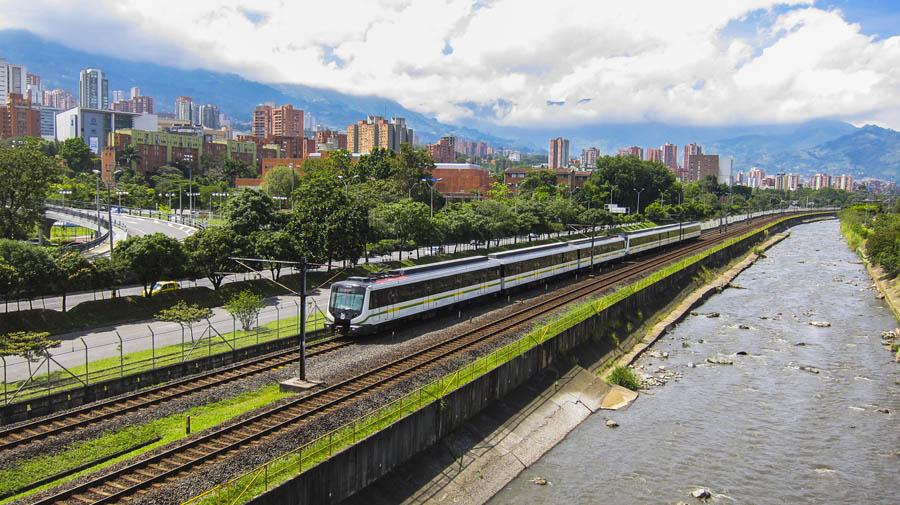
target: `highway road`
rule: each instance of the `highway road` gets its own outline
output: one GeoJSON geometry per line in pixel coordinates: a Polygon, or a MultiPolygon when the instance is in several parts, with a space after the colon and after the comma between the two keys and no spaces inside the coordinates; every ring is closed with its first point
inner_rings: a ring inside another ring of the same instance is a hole
{"type": "Polygon", "coordinates": [[[115,222],[123,224],[127,230],[130,236],[141,236],[156,233],[161,233],[179,240],[183,240],[189,236],[197,232],[198,228],[187,225],[154,218],[140,217],[127,214],[118,214],[114,213],[113,218],[115,222]]]}

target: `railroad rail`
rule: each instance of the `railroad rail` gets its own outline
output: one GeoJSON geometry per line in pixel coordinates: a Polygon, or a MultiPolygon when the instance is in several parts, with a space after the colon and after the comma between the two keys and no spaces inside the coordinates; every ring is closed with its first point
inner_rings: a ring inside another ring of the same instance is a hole
{"type": "MultiPolygon", "coordinates": [[[[51,436],[81,428],[96,422],[109,419],[179,398],[293,363],[299,360],[298,345],[289,348],[259,356],[153,387],[124,395],[83,405],[74,409],[13,425],[0,431],[0,452],[51,436]]],[[[325,338],[311,343],[308,348],[308,356],[318,356],[341,348],[354,343],[350,338],[325,338]]]]}
{"type": "Polygon", "coordinates": [[[423,371],[440,362],[474,348],[585,296],[592,295],[703,249],[714,243],[739,235],[758,225],[775,219],[760,219],[754,224],[733,226],[726,232],[705,234],[696,241],[666,250],[659,254],[639,258],[637,262],[626,262],[614,269],[560,290],[548,299],[523,302],[525,307],[398,359],[283,404],[262,409],[247,418],[229,425],[211,429],[192,439],[175,442],[158,454],[139,458],[129,464],[52,494],[32,503],[36,504],[69,503],[95,504],[110,503],[142,495],[166,482],[208,464],[212,464],[246,447],[303,426],[409,378],[412,374],[423,371]]]}

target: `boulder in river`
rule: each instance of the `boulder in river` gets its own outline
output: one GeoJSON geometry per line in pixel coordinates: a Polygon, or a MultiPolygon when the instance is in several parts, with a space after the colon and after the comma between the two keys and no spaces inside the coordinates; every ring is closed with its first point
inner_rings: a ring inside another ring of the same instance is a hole
{"type": "Polygon", "coordinates": [[[818,374],[822,371],[816,367],[811,366],[801,365],[798,369],[805,371],[815,374],[818,374]]]}
{"type": "Polygon", "coordinates": [[[545,486],[551,483],[546,479],[542,477],[536,477],[532,479],[531,478],[531,482],[537,485],[544,486],[545,486]]]}
{"type": "Polygon", "coordinates": [[[740,329],[746,330],[751,329],[750,326],[743,324],[739,324],[738,327],[740,329]]]}
{"type": "Polygon", "coordinates": [[[828,322],[822,321],[810,321],[809,324],[810,325],[817,327],[824,328],[829,327],[832,325],[828,322]]]}
{"type": "Polygon", "coordinates": [[[878,409],[878,412],[886,414],[890,414],[891,411],[889,409],[885,408],[880,408],[882,409],[878,409]]]}
{"type": "Polygon", "coordinates": [[[703,500],[709,499],[712,495],[709,489],[705,488],[698,488],[691,492],[691,496],[698,499],[703,500]]]}
{"type": "Polygon", "coordinates": [[[745,351],[739,351],[735,353],[737,354],[735,355],[742,356],[746,356],[748,353],[745,351]]]}
{"type": "Polygon", "coordinates": [[[720,314],[717,312],[711,312],[705,315],[708,318],[716,318],[720,317],[720,314]]]}
{"type": "Polygon", "coordinates": [[[607,419],[606,423],[605,423],[607,427],[612,428],[614,428],[619,427],[619,424],[615,421],[611,419],[607,419]]]}
{"type": "Polygon", "coordinates": [[[731,365],[733,364],[733,360],[726,356],[719,354],[717,354],[706,358],[707,362],[712,364],[731,365]]]}

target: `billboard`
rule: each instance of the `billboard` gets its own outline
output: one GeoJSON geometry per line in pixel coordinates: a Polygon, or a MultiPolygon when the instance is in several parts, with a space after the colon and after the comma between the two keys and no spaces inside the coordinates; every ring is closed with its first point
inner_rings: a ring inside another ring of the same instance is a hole
{"type": "Polygon", "coordinates": [[[99,138],[94,136],[90,136],[92,137],[89,137],[89,147],[90,151],[97,155],[99,155],[99,138]]]}

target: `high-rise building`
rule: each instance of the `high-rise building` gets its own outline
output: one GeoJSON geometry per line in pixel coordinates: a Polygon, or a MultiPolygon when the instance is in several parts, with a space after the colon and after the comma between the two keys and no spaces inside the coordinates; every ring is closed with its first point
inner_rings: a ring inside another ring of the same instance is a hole
{"type": "Polygon", "coordinates": [[[341,131],[326,129],[320,129],[315,132],[314,138],[317,152],[318,151],[347,150],[347,134],[341,131]]]}
{"type": "Polygon", "coordinates": [[[636,146],[630,146],[630,147],[619,149],[618,154],[620,156],[632,156],[642,160],[643,158],[643,148],[636,146]]]}
{"type": "Polygon", "coordinates": [[[831,187],[832,179],[830,175],[818,173],[811,177],[810,182],[810,187],[816,190],[831,187]]]}
{"type": "Polygon", "coordinates": [[[569,165],[569,140],[560,137],[549,140],[548,157],[548,167],[552,169],[565,168],[569,165]]]}
{"type": "Polygon", "coordinates": [[[293,105],[287,104],[277,107],[271,104],[264,104],[256,107],[254,111],[252,127],[252,135],[263,138],[274,136],[303,137],[305,121],[304,118],[304,111],[300,109],[294,109],[293,105]]]}
{"type": "Polygon", "coordinates": [[[105,76],[102,70],[89,68],[80,71],[80,88],[79,105],[84,108],[97,109],[109,109],[109,101],[108,80],[105,76]]]}
{"type": "Polygon", "coordinates": [[[365,120],[361,120],[347,127],[347,140],[348,150],[354,153],[368,154],[377,146],[399,152],[401,144],[412,144],[414,133],[412,129],[407,128],[405,119],[401,117],[394,117],[389,121],[380,116],[368,116],[365,120]]]}
{"type": "Polygon", "coordinates": [[[139,95],[135,96],[131,99],[132,105],[132,111],[136,113],[149,114],[154,114],[154,102],[152,97],[148,96],[139,95]]]}
{"type": "Polygon", "coordinates": [[[581,157],[581,165],[584,169],[588,170],[595,169],[597,160],[600,156],[600,150],[596,147],[590,147],[582,150],[581,157]]]}
{"type": "Polygon", "coordinates": [[[55,90],[44,91],[42,103],[46,106],[62,110],[67,110],[78,106],[77,101],[73,95],[67,91],[62,89],[53,89],[55,90]]]}
{"type": "Polygon", "coordinates": [[[176,119],[193,124],[193,102],[191,96],[178,96],[175,102],[175,113],[176,119]]]}
{"type": "Polygon", "coordinates": [[[11,64],[0,58],[0,106],[5,105],[7,101],[8,94],[14,93],[19,94],[24,96],[29,94],[27,80],[27,70],[23,65],[11,64]]]}
{"type": "Polygon", "coordinates": [[[205,128],[216,129],[220,128],[219,116],[220,114],[219,108],[215,105],[209,104],[200,106],[199,119],[199,124],[205,128]]]}
{"type": "Polygon", "coordinates": [[[678,154],[677,145],[669,143],[667,143],[662,147],[663,153],[663,164],[670,169],[673,173],[678,174],[678,167],[677,156],[678,154]]]}
{"type": "Polygon", "coordinates": [[[688,165],[684,170],[683,181],[699,181],[709,176],[718,179],[719,169],[719,156],[706,154],[692,154],[688,156],[688,165]]]}
{"type": "Polygon", "coordinates": [[[456,158],[456,138],[452,136],[444,136],[436,143],[428,145],[428,149],[435,163],[453,163],[456,158]]]}
{"type": "Polygon", "coordinates": [[[39,107],[40,113],[40,134],[43,139],[52,141],[56,139],[56,115],[62,110],[50,107],[43,106],[39,107]]]}
{"type": "Polygon", "coordinates": [[[690,157],[696,155],[702,155],[702,147],[692,142],[691,144],[685,145],[683,149],[683,159],[681,169],[678,175],[679,179],[684,180],[691,180],[689,172],[690,157]]]}
{"type": "Polygon", "coordinates": [[[112,101],[113,103],[118,102],[122,102],[126,100],[126,95],[124,90],[113,90],[112,93],[112,101]]]}
{"type": "Polygon", "coordinates": [[[123,100],[119,101],[114,101],[111,106],[111,110],[122,112],[133,112],[133,102],[130,100],[123,100]]]}
{"type": "Polygon", "coordinates": [[[853,185],[852,176],[844,174],[839,176],[834,177],[832,181],[832,188],[850,192],[853,190],[853,185]]]}
{"type": "Polygon", "coordinates": [[[662,163],[663,157],[663,148],[658,148],[648,147],[646,151],[646,161],[653,161],[662,163]]]}
{"type": "Polygon", "coordinates": [[[27,94],[33,106],[39,106],[43,105],[43,88],[40,76],[35,74],[27,73],[26,76],[26,82],[27,94]]]}
{"type": "Polygon", "coordinates": [[[765,172],[760,168],[754,167],[749,170],[748,176],[747,185],[752,188],[758,188],[763,186],[763,182],[766,176],[765,172]]]}
{"type": "Polygon", "coordinates": [[[6,97],[6,101],[0,108],[0,138],[12,138],[25,136],[36,137],[41,137],[40,120],[40,110],[31,106],[31,100],[19,93],[7,93],[6,97]]]}
{"type": "Polygon", "coordinates": [[[134,99],[143,95],[140,88],[135,86],[130,89],[130,99],[134,99]]]}

